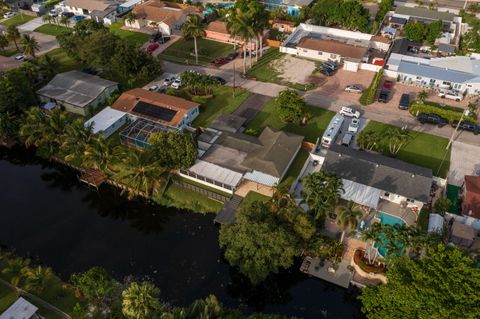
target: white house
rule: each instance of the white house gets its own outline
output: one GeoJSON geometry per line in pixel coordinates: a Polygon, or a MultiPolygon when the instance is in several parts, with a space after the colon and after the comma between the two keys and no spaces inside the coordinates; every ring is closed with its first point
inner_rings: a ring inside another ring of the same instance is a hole
{"type": "Polygon", "coordinates": [[[114,1],[106,0],[66,0],[61,7],[62,11],[70,12],[80,16],[85,16],[94,20],[108,25],[114,23],[116,20],[117,8],[118,4],[114,1]]]}
{"type": "Polygon", "coordinates": [[[108,106],[84,123],[85,128],[91,126],[94,134],[102,134],[106,139],[115,132],[127,122],[128,118],[128,114],[125,112],[119,111],[108,106]]]}

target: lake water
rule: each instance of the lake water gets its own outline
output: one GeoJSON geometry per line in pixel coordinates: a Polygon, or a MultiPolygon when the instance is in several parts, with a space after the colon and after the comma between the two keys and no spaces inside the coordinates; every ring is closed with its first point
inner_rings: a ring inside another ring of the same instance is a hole
{"type": "Polygon", "coordinates": [[[218,229],[213,223],[213,214],[204,215],[127,200],[111,187],[103,187],[97,192],[81,185],[72,171],[35,158],[24,150],[8,151],[0,148],[0,244],[16,251],[18,255],[36,257],[43,263],[52,267],[64,280],[73,272],[84,271],[96,265],[103,267],[119,280],[128,275],[151,278],[161,290],[162,298],[177,305],[184,305],[213,293],[226,305],[241,308],[247,311],[260,311],[315,318],[355,318],[361,318],[355,290],[346,290],[299,273],[297,265],[290,270],[276,276],[261,286],[253,287],[222,259],[221,251],[218,246],[218,229]]]}

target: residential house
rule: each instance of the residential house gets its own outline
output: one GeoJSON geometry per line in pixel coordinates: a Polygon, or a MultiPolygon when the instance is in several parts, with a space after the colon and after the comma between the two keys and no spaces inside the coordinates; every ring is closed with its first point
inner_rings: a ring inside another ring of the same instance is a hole
{"type": "Polygon", "coordinates": [[[96,106],[100,105],[106,100],[111,97],[113,93],[118,91],[118,83],[103,79],[98,76],[74,70],[67,72],[58,74],[45,86],[36,92],[41,102],[47,103],[54,102],[58,106],[65,108],[69,112],[79,114],[84,116],[90,114],[96,106]]]}
{"type": "Polygon", "coordinates": [[[279,20],[280,19],[275,19],[270,21],[271,27],[273,29],[280,31],[280,32],[291,33],[294,31],[295,27],[295,23],[291,21],[279,20]]]}
{"type": "Polygon", "coordinates": [[[16,301],[1,314],[0,315],[0,319],[38,319],[43,318],[38,313],[38,307],[37,307],[22,297],[19,297],[16,301]]]}
{"type": "Polygon", "coordinates": [[[462,199],[462,203],[461,205],[462,211],[462,215],[469,217],[474,218],[480,221],[480,176],[465,176],[464,180],[464,184],[462,186],[460,195],[462,199]]]}
{"type": "Polygon", "coordinates": [[[472,57],[462,56],[442,57],[426,59],[424,58],[392,53],[387,63],[386,75],[397,78],[401,82],[435,89],[450,88],[469,95],[476,95],[480,89],[480,60],[476,59],[472,57]]]}
{"type": "Polygon", "coordinates": [[[453,221],[450,231],[450,241],[455,244],[464,248],[471,248],[477,239],[478,231],[472,227],[466,224],[462,223],[458,221],[453,221]]]}
{"type": "Polygon", "coordinates": [[[301,24],[296,27],[294,32],[281,44],[280,49],[281,52],[315,60],[325,61],[330,60],[342,63],[345,70],[356,72],[360,69],[364,69],[374,71],[378,71],[383,66],[385,57],[391,43],[390,39],[380,36],[373,36],[369,34],[326,27],[307,24],[301,24]]]}
{"type": "Polygon", "coordinates": [[[241,133],[234,133],[207,128],[198,138],[199,155],[195,164],[187,170],[181,170],[179,175],[227,192],[233,193],[243,180],[257,185],[271,187],[280,182],[284,176],[302,145],[303,137],[283,131],[279,131],[266,127],[258,138],[241,133]]]}
{"type": "Polygon", "coordinates": [[[125,124],[127,123],[128,119],[128,114],[125,112],[117,110],[108,106],[84,123],[84,127],[92,127],[92,132],[95,134],[102,134],[106,139],[115,132],[125,124]]]}
{"type": "Polygon", "coordinates": [[[301,12],[301,8],[308,6],[314,1],[312,0],[260,0],[260,2],[264,4],[266,10],[273,10],[282,9],[286,11],[289,15],[296,16],[300,16],[301,12]]]}
{"type": "Polygon", "coordinates": [[[106,0],[66,0],[60,8],[63,11],[70,12],[80,16],[85,16],[94,20],[108,25],[113,23],[116,21],[117,9],[118,5],[116,1],[106,0]]]}
{"type": "MultiPolygon", "coordinates": [[[[217,20],[209,23],[205,30],[205,38],[210,40],[222,42],[227,43],[235,43],[240,46],[244,44],[244,42],[238,35],[236,38],[231,36],[228,31],[226,23],[222,21],[217,20]]],[[[248,49],[255,50],[255,42],[251,42],[247,47],[248,49]]],[[[269,31],[265,30],[263,39],[266,41],[269,31]]]]}
{"type": "Polygon", "coordinates": [[[119,13],[123,13],[127,12],[131,10],[137,5],[146,1],[147,0],[129,0],[119,5],[118,10],[119,13]]]}
{"type": "Polygon", "coordinates": [[[196,14],[196,8],[192,6],[170,2],[166,2],[159,0],[150,0],[135,6],[132,11],[136,18],[134,22],[125,21],[125,26],[135,29],[149,29],[158,31],[165,35],[169,35],[172,34],[173,30],[180,30],[189,14],[196,14]]]}

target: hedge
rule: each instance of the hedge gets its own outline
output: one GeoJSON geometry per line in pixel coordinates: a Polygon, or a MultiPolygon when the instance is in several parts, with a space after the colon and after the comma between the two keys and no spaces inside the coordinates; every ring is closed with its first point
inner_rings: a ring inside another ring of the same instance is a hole
{"type": "Polygon", "coordinates": [[[377,72],[370,85],[368,89],[363,92],[359,100],[360,104],[364,105],[368,105],[373,103],[375,100],[376,93],[382,77],[383,75],[383,69],[382,69],[377,72]]]}
{"type": "MultiPolygon", "coordinates": [[[[449,106],[442,106],[438,104],[431,102],[427,102],[423,104],[417,102],[413,102],[409,109],[412,116],[417,116],[417,113],[433,113],[438,115],[446,119],[451,123],[454,121],[459,121],[461,117],[464,110],[460,108],[449,106]]],[[[464,116],[464,120],[473,121],[471,122],[476,122],[476,119],[475,115],[471,115],[467,116],[464,116]]]]}

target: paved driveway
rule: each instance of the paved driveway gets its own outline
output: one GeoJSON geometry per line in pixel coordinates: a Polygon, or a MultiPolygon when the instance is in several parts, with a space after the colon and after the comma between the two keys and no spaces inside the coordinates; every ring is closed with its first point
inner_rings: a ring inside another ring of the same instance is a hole
{"type": "Polygon", "coordinates": [[[3,72],[7,71],[17,67],[23,62],[15,60],[14,57],[8,57],[0,56],[0,73],[3,72]]]}
{"type": "MultiPolygon", "coordinates": [[[[451,159],[451,163],[449,172],[448,177],[448,183],[461,187],[463,183],[465,175],[480,175],[480,164],[479,160],[480,150],[480,146],[473,145],[455,141],[452,145],[451,159]]],[[[462,132],[462,134],[472,134],[469,132],[462,132]]]]}
{"type": "Polygon", "coordinates": [[[39,45],[39,51],[35,54],[40,55],[41,55],[46,53],[52,50],[60,47],[56,37],[36,32],[25,32],[28,33],[32,36],[38,41],[39,45]]]}
{"type": "Polygon", "coordinates": [[[38,17],[24,24],[18,26],[19,31],[22,32],[29,32],[33,31],[37,28],[45,24],[45,23],[46,22],[42,21],[42,17],[38,17]]]}

